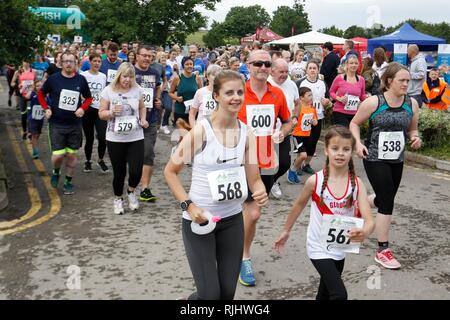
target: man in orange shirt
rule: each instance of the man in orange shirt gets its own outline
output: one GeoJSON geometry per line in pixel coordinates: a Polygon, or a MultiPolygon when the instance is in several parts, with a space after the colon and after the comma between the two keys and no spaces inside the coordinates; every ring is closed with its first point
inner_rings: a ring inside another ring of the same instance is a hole
{"type": "MultiPolygon", "coordinates": [[[[273,171],[277,169],[278,161],[274,150],[273,143],[281,143],[288,134],[291,128],[290,113],[284,94],[281,89],[273,86],[267,82],[271,68],[271,58],[269,52],[262,50],[255,50],[250,53],[247,64],[250,74],[250,80],[246,83],[244,101],[243,105],[237,117],[249,126],[257,138],[257,143],[258,161],[260,169],[267,170],[266,172],[262,172],[261,177],[265,185],[268,194],[274,184],[273,171]],[[282,126],[280,131],[274,132],[277,117],[281,119],[282,126]]],[[[249,196],[243,207],[245,236],[244,237],[244,249],[239,280],[241,284],[248,286],[254,286],[256,282],[253,273],[250,257],[250,248],[256,232],[256,224],[261,214],[261,210],[249,192],[249,196]]]]}
{"type": "Polygon", "coordinates": [[[447,85],[444,80],[439,79],[439,70],[436,68],[432,68],[429,73],[429,76],[423,85],[422,99],[425,104],[429,109],[440,110],[447,110],[447,104],[441,100],[445,92],[447,85]]]}

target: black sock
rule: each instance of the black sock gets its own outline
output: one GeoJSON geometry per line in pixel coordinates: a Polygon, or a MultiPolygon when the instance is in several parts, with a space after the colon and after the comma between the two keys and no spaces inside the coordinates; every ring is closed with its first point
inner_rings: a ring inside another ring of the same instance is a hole
{"type": "Polygon", "coordinates": [[[60,173],[60,168],[54,168],[53,170],[53,174],[58,175],[59,177],[60,173]]]}
{"type": "Polygon", "coordinates": [[[389,246],[389,242],[378,242],[378,247],[379,245],[378,252],[380,252],[388,248],[389,246]]]}
{"type": "Polygon", "coordinates": [[[70,183],[72,181],[72,177],[66,175],[65,179],[65,183],[70,183]]]}

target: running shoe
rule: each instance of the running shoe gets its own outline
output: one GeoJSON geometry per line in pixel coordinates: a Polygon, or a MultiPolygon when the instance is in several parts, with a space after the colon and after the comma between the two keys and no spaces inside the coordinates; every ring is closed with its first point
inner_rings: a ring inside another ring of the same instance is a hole
{"type": "Polygon", "coordinates": [[[87,172],[91,172],[92,170],[92,165],[91,161],[86,161],[84,166],[84,170],[82,171],[87,172]]]}
{"type": "Polygon", "coordinates": [[[140,194],[139,200],[146,202],[154,202],[159,199],[156,197],[152,194],[150,189],[149,188],[145,188],[140,194]]]}
{"type": "Polygon", "coordinates": [[[169,126],[163,126],[160,128],[160,132],[161,130],[164,134],[169,135],[171,133],[168,127],[169,126]]]}
{"type": "Polygon", "coordinates": [[[240,270],[239,281],[242,285],[247,286],[255,286],[256,282],[256,280],[253,274],[252,264],[250,259],[246,260],[242,260],[240,270]]]}
{"type": "Polygon", "coordinates": [[[99,160],[101,161],[98,161],[97,165],[99,166],[102,172],[103,173],[107,173],[109,172],[109,168],[108,167],[103,160],[99,160]]]}
{"type": "Polygon", "coordinates": [[[380,252],[376,252],[375,259],[376,262],[380,264],[384,267],[388,269],[398,269],[402,266],[401,265],[395,258],[393,255],[392,250],[388,248],[380,252]]]}
{"type": "Polygon", "coordinates": [[[39,151],[38,149],[34,149],[33,147],[32,154],[32,158],[34,159],[38,159],[39,157],[39,151]]]}
{"type": "Polygon", "coordinates": [[[60,175],[56,174],[53,173],[51,177],[51,184],[53,188],[57,188],[58,187],[58,183],[59,181],[60,175]]]}
{"type": "Polygon", "coordinates": [[[280,199],[282,196],[283,195],[280,187],[280,183],[278,182],[277,182],[272,186],[271,191],[272,196],[276,199],[280,199]]]}
{"type": "Polygon", "coordinates": [[[124,214],[123,201],[123,199],[121,198],[117,198],[115,199],[114,200],[114,214],[119,215],[120,215],[124,214]]]}
{"type": "Polygon", "coordinates": [[[302,166],[302,171],[312,175],[313,174],[315,174],[315,172],[308,163],[307,165],[302,166]]]}
{"type": "Polygon", "coordinates": [[[289,183],[294,184],[300,184],[300,179],[298,177],[296,172],[289,169],[287,175],[287,179],[289,183]]]}
{"type": "Polygon", "coordinates": [[[8,99],[8,106],[11,107],[12,105],[11,99],[8,99]]]}
{"type": "Polygon", "coordinates": [[[70,195],[74,194],[74,187],[72,182],[66,181],[64,184],[63,188],[65,196],[66,195],[70,195]]]}
{"type": "Polygon", "coordinates": [[[129,208],[131,211],[135,211],[139,209],[139,202],[135,193],[135,191],[128,193],[128,200],[129,208]]]}

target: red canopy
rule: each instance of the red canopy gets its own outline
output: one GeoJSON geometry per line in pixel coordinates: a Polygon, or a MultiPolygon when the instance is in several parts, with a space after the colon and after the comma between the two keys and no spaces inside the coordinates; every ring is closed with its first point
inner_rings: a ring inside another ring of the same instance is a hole
{"type": "MultiPolygon", "coordinates": [[[[359,37],[358,37],[350,39],[353,40],[355,43],[354,50],[360,52],[367,51],[368,45],[368,40],[367,38],[359,37]],[[360,42],[358,43],[355,42],[360,42]]],[[[342,44],[334,44],[334,50],[338,50],[338,51],[342,50],[343,46],[342,44]]]]}
{"type": "Polygon", "coordinates": [[[270,42],[276,40],[283,39],[283,37],[277,34],[270,29],[265,27],[261,28],[257,28],[256,33],[250,36],[241,38],[241,44],[251,43],[256,40],[262,43],[270,42]]]}

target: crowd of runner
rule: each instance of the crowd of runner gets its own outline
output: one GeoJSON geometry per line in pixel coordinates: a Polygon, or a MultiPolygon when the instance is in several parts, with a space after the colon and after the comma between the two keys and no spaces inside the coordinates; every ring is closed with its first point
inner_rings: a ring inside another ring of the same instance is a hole
{"type": "Polygon", "coordinates": [[[448,77],[448,69],[432,69],[429,74],[416,45],[411,45],[408,50],[412,63],[409,69],[395,62],[388,63],[384,48],[377,48],[372,58],[362,58],[353,48],[353,41],[346,41],[342,58],[334,52],[332,43],[323,43],[322,52],[275,50],[256,42],[251,45],[213,49],[189,45],[185,54],[177,44],[168,49],[136,43],[105,42],[97,45],[57,45],[50,61],[47,54],[37,54],[35,62],[25,61],[16,69],[8,65],[9,106],[14,95],[20,112],[24,140],[30,140],[34,160],[40,157],[39,138],[47,118],[52,165],[51,185],[58,189],[60,177],[64,172],[63,192],[67,195],[74,194],[76,182],[74,175],[78,160],[84,159],[83,170],[87,173],[92,171],[94,138],[98,139],[96,164],[101,172],[107,174],[112,167],[114,200],[111,204],[112,212],[118,215],[125,214],[124,190],[127,171],[126,198],[130,212],[138,210],[140,202],[157,202],[159,197],[151,192],[151,180],[155,171],[164,171],[167,183],[180,205],[183,241],[197,290],[189,299],[233,299],[238,281],[245,286],[256,286],[255,269],[251,259],[251,246],[257,234],[257,223],[270,197],[283,199],[282,181],[301,186],[280,235],[275,241],[275,249],[281,252],[298,217],[311,199],[310,221],[307,232],[307,254],[320,275],[317,299],[347,299],[347,293],[341,276],[346,254],[358,252],[360,243],[375,230],[379,246],[373,258],[387,269],[401,268],[389,245],[389,232],[396,194],[402,177],[405,147],[421,148],[417,111],[423,105],[432,109],[446,110],[449,104],[445,92],[447,85],[439,76],[448,77]],[[159,135],[168,135],[177,129],[182,129],[172,156],[165,168],[155,167],[155,145],[159,135]],[[324,168],[316,173],[311,165],[321,133],[325,129],[325,162],[313,165],[324,168]],[[353,164],[352,154],[362,159],[365,171],[374,193],[369,195],[353,164]],[[188,163],[193,168],[190,190],[184,189],[178,176],[188,163]],[[197,234],[192,226],[208,222],[217,226],[209,233],[197,234]],[[359,130],[368,120],[369,128],[364,141],[359,130]],[[84,156],[78,153],[84,137],[84,156]],[[371,208],[377,208],[376,218],[372,219],[371,208]],[[328,219],[336,215],[343,219],[328,219]]]}

